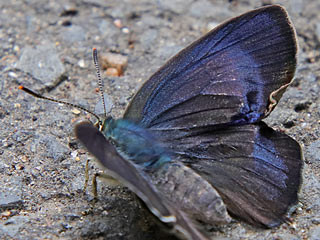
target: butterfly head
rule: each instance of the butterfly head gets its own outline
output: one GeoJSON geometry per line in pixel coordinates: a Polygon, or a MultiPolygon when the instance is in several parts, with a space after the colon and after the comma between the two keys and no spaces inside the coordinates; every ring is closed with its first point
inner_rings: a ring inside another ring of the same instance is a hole
{"type": "Polygon", "coordinates": [[[94,124],[95,127],[99,129],[99,131],[103,132],[107,130],[107,128],[108,130],[113,119],[110,115],[109,117],[98,117],[97,120],[94,124]]]}

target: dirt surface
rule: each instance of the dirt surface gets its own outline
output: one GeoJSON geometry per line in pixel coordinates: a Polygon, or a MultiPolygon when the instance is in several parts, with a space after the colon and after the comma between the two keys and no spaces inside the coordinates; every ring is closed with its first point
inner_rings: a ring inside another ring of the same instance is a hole
{"type": "MultiPolygon", "coordinates": [[[[152,222],[150,215],[140,204],[129,190],[120,186],[99,184],[99,201],[93,204],[90,184],[85,195],[83,191],[85,162],[90,156],[75,139],[73,129],[76,122],[87,118],[85,114],[79,114],[71,109],[54,103],[38,100],[17,89],[18,85],[22,84],[46,95],[82,105],[93,110],[99,98],[94,67],[92,61],[92,48],[96,47],[102,53],[114,52],[128,57],[128,66],[123,76],[104,78],[105,90],[113,116],[120,117],[131,98],[144,81],[170,57],[222,21],[268,3],[280,3],[287,9],[296,28],[299,45],[299,62],[295,81],[285,94],[276,109],[267,120],[269,125],[290,135],[301,144],[305,156],[304,181],[301,187],[300,205],[292,216],[292,223],[286,223],[277,228],[269,230],[258,229],[237,221],[219,228],[207,227],[208,233],[215,239],[320,239],[320,119],[320,100],[319,96],[320,78],[319,58],[320,36],[320,0],[265,1],[177,0],[153,1],[142,0],[112,1],[93,0],[71,1],[38,1],[34,0],[22,1],[0,1],[1,82],[0,86],[0,239],[169,239],[168,235],[152,222]]],[[[99,167],[91,160],[90,173],[99,172],[99,167]]]]}

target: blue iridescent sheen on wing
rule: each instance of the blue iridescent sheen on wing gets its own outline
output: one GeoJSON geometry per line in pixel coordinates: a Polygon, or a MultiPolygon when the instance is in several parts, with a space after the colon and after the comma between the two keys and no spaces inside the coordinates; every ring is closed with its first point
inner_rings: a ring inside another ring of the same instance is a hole
{"type": "MultiPolygon", "coordinates": [[[[179,128],[179,129],[228,124],[241,124],[257,122],[273,109],[268,110],[271,94],[290,83],[295,72],[297,47],[295,39],[295,34],[285,10],[279,6],[269,6],[249,12],[225,22],[183,50],[168,62],[146,82],[131,102],[125,113],[124,118],[139,122],[142,126],[161,129],[179,128]]],[[[275,101],[279,100],[285,88],[273,95],[275,101]]]]}
{"type": "Polygon", "coordinates": [[[173,130],[164,132],[157,131],[158,137],[163,139],[172,152],[177,154],[182,162],[197,172],[216,188],[226,204],[229,211],[235,216],[256,225],[269,227],[273,227],[278,225],[285,221],[285,215],[289,206],[294,205],[297,201],[297,196],[302,180],[302,175],[301,171],[303,163],[302,158],[302,153],[299,144],[293,139],[283,133],[275,131],[263,122],[255,124],[232,126],[221,129],[194,129],[189,131],[187,136],[179,137],[178,132],[173,130]]]}
{"type": "Polygon", "coordinates": [[[297,45],[294,30],[286,12],[282,7],[275,5],[257,9],[225,22],[180,52],[155,73],[142,87],[132,100],[123,118],[135,122],[151,131],[173,151],[180,160],[196,171],[217,189],[223,198],[231,214],[258,226],[273,227],[284,221],[286,212],[298,199],[297,193],[301,185],[302,153],[298,143],[286,135],[276,132],[260,121],[271,112],[292,80],[296,66],[297,45]]]}

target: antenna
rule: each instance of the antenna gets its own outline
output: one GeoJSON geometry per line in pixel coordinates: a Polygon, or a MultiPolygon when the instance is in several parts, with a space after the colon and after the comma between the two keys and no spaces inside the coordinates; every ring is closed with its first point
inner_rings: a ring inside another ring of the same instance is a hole
{"type": "MultiPolygon", "coordinates": [[[[60,103],[69,106],[74,107],[78,109],[88,113],[94,116],[99,121],[94,125],[99,127],[99,129],[102,128],[103,124],[100,117],[96,114],[93,112],[78,105],[55,99],[43,96],[25,87],[20,85],[18,88],[35,97],[53,102],[60,103]]],[[[106,108],[105,103],[105,101],[103,93],[103,83],[101,77],[99,65],[97,49],[93,47],[93,60],[95,65],[97,77],[98,77],[99,92],[100,92],[103,103],[104,111],[105,118],[107,118],[106,108]]]]}
{"type": "Polygon", "coordinates": [[[59,100],[58,100],[51,98],[46,97],[34,92],[31,90],[25,87],[20,85],[18,88],[35,97],[38,98],[46,100],[53,102],[59,103],[73,107],[74,107],[90,114],[97,118],[98,122],[102,122],[101,121],[98,115],[82,107],[81,106],[66,102],[59,100]]]}
{"type": "Polygon", "coordinates": [[[106,119],[107,117],[106,108],[104,96],[103,91],[103,83],[101,77],[99,65],[97,49],[95,48],[93,48],[93,58],[96,70],[96,72],[98,79],[99,91],[101,95],[102,100],[104,109],[104,115],[106,119]]]}

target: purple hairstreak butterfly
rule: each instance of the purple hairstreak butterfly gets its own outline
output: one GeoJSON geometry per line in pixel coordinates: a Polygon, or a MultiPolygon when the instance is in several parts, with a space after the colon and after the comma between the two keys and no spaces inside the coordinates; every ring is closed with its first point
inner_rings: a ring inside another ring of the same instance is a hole
{"type": "MultiPolygon", "coordinates": [[[[114,119],[110,117],[98,118],[96,125],[85,121],[75,126],[76,136],[109,172],[115,178],[121,181],[141,199],[153,214],[171,230],[189,239],[207,239],[204,233],[198,230],[196,220],[211,224],[222,224],[230,222],[230,215],[256,226],[270,228],[277,226],[284,222],[289,208],[297,203],[298,199],[297,195],[301,184],[302,154],[299,144],[289,136],[267,126],[262,120],[270,114],[291,82],[295,73],[297,48],[295,32],[286,12],[281,6],[273,5],[250,11],[223,23],[181,51],[156,72],[138,91],[127,108],[122,119],[114,119]]],[[[20,86],[19,88],[37,97],[48,99],[20,86]]],[[[97,53],[94,49],[95,63],[97,58],[97,53]]]]}

